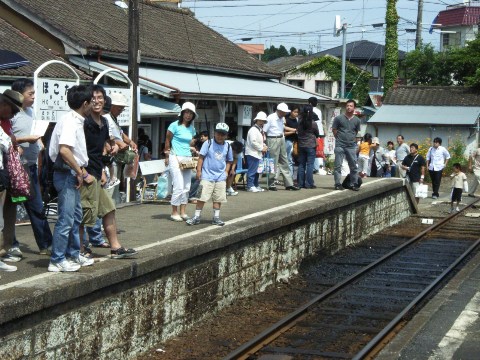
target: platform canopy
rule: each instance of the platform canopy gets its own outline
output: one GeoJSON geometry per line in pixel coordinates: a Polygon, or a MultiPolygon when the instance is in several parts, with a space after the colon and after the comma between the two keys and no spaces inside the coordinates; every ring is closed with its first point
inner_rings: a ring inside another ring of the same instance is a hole
{"type": "Polygon", "coordinates": [[[12,69],[16,68],[30,64],[30,62],[26,59],[17,53],[16,52],[2,49],[0,49],[0,70],[7,69],[12,69]]]}
{"type": "Polygon", "coordinates": [[[480,114],[480,107],[476,106],[423,106],[401,105],[385,105],[384,103],[368,121],[368,123],[410,124],[424,124],[447,125],[470,125],[475,124],[480,114]]]}

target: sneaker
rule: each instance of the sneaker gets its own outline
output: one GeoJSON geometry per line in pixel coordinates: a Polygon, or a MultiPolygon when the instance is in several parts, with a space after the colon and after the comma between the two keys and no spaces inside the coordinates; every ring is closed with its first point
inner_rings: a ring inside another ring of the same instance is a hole
{"type": "Polygon", "coordinates": [[[10,254],[6,254],[2,259],[2,261],[9,262],[18,262],[22,260],[24,258],[16,256],[10,254]]]}
{"type": "Polygon", "coordinates": [[[86,266],[90,266],[94,264],[94,259],[86,257],[80,254],[78,258],[70,258],[66,261],[68,261],[73,264],[77,264],[83,267],[86,266]]]}
{"type": "Polygon", "coordinates": [[[270,185],[268,189],[271,191],[277,191],[277,187],[274,185],[270,185]]]}
{"type": "Polygon", "coordinates": [[[213,217],[212,224],[215,225],[219,226],[223,226],[225,225],[225,221],[224,223],[219,217],[213,217]]]}
{"type": "Polygon", "coordinates": [[[228,190],[227,188],[226,195],[229,196],[237,196],[238,194],[238,192],[233,190],[234,189],[230,188],[228,190]]]}
{"type": "Polygon", "coordinates": [[[119,259],[133,256],[137,254],[138,252],[134,249],[130,249],[128,248],[126,249],[122,247],[119,248],[115,250],[111,250],[111,258],[114,259],[119,259]]]}
{"type": "Polygon", "coordinates": [[[460,211],[459,207],[456,207],[455,211],[457,212],[461,212],[460,211]]]}
{"type": "Polygon", "coordinates": [[[344,187],[340,184],[336,184],[335,186],[335,190],[344,190],[344,187]]]}
{"type": "Polygon", "coordinates": [[[5,262],[0,261],[0,270],[8,272],[12,272],[17,271],[17,267],[15,266],[10,265],[3,263],[5,262]]]}
{"type": "Polygon", "coordinates": [[[255,192],[260,192],[260,190],[256,187],[253,186],[247,189],[248,192],[252,192],[257,193],[255,192]]]}
{"type": "Polygon", "coordinates": [[[120,180],[118,179],[116,179],[108,183],[106,187],[105,187],[106,189],[110,189],[120,184],[120,180]]]}
{"type": "Polygon", "coordinates": [[[432,199],[438,199],[438,196],[434,195],[432,195],[432,199]]]}
{"type": "Polygon", "coordinates": [[[300,190],[300,188],[296,186],[288,186],[284,189],[287,190],[292,191],[296,191],[300,190]]]}
{"type": "Polygon", "coordinates": [[[63,261],[58,263],[54,263],[50,262],[48,267],[48,271],[51,272],[74,272],[78,271],[81,267],[79,264],[71,262],[67,260],[63,260],[63,261]]]}
{"type": "Polygon", "coordinates": [[[186,223],[189,225],[196,225],[200,224],[200,219],[201,221],[200,217],[196,216],[195,216],[186,221],[186,223]]]}
{"type": "Polygon", "coordinates": [[[264,189],[259,186],[255,188],[260,192],[264,192],[266,190],[264,189]]]}
{"type": "Polygon", "coordinates": [[[357,186],[352,186],[349,188],[353,191],[359,191],[359,187],[357,186]]]}
{"type": "Polygon", "coordinates": [[[13,247],[8,250],[8,254],[13,256],[22,258],[23,256],[23,254],[21,250],[17,247],[13,247]]]}
{"type": "Polygon", "coordinates": [[[181,216],[177,214],[178,215],[172,215],[170,216],[170,220],[177,222],[182,222],[184,221],[181,216]]]}
{"type": "Polygon", "coordinates": [[[40,255],[44,255],[51,256],[51,249],[49,248],[45,248],[47,249],[40,249],[38,254],[40,255]]]}

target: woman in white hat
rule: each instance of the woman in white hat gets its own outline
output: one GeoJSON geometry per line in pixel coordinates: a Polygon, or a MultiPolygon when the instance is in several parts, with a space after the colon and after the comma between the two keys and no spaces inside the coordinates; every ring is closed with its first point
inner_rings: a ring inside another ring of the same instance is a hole
{"type": "Polygon", "coordinates": [[[192,150],[194,145],[193,141],[196,131],[193,122],[197,115],[195,105],[190,102],[185,102],[179,115],[179,120],[174,122],[169,126],[166,134],[165,149],[165,166],[169,165],[173,186],[173,191],[171,199],[172,211],[170,219],[179,222],[188,220],[190,218],[186,214],[186,208],[191,181],[191,175],[192,169],[188,169],[182,170],[179,163],[192,160],[192,150]]]}
{"type": "Polygon", "coordinates": [[[260,111],[256,116],[254,120],[254,125],[249,129],[245,146],[245,153],[248,170],[247,175],[247,191],[252,192],[259,192],[264,191],[259,185],[259,174],[257,171],[260,161],[267,150],[263,131],[263,127],[267,121],[267,116],[265,112],[260,111]]]}

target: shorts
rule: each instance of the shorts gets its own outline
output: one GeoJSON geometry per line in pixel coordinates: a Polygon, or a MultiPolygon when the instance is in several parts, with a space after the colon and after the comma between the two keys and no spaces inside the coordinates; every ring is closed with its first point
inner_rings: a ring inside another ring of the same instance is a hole
{"type": "Polygon", "coordinates": [[[207,202],[211,199],[214,202],[227,202],[226,195],[226,181],[221,181],[217,182],[205,180],[201,180],[200,184],[197,191],[197,197],[199,201],[203,202],[207,202]]]}
{"type": "Polygon", "coordinates": [[[80,189],[81,198],[81,202],[83,213],[82,225],[92,227],[95,225],[97,218],[103,218],[107,214],[115,210],[115,205],[112,199],[101,185],[99,180],[95,179],[91,184],[84,183],[80,189]]]}
{"type": "Polygon", "coordinates": [[[358,160],[358,164],[359,172],[367,174],[368,173],[368,169],[369,159],[370,158],[359,155],[358,160]]]}
{"type": "MultiPolygon", "coordinates": [[[[420,182],[410,182],[413,194],[415,195],[417,191],[417,189],[420,184],[420,182]]],[[[407,177],[409,180],[409,181],[411,180],[407,177]]]]}
{"type": "Polygon", "coordinates": [[[456,201],[460,202],[461,200],[463,189],[459,188],[453,188],[451,194],[451,200],[452,202],[456,201]]]}

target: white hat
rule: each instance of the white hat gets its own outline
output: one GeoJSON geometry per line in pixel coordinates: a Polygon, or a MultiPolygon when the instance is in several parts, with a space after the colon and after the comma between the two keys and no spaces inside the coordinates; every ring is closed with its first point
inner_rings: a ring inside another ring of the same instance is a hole
{"type": "Polygon", "coordinates": [[[215,131],[220,133],[227,134],[228,134],[229,128],[229,126],[225,123],[218,123],[215,128],[215,131]]]}
{"type": "Polygon", "coordinates": [[[190,102],[185,102],[182,106],[181,111],[179,115],[179,116],[183,116],[182,115],[185,110],[189,110],[193,112],[194,114],[192,121],[199,115],[196,112],[196,108],[194,104],[190,102]]]}
{"type": "Polygon", "coordinates": [[[259,111],[254,119],[254,122],[258,120],[267,122],[267,114],[265,112],[261,111],[260,112],[259,111]]]}
{"type": "Polygon", "coordinates": [[[291,112],[290,111],[287,104],[283,103],[281,103],[277,105],[277,111],[281,111],[287,113],[291,112]]]}
{"type": "Polygon", "coordinates": [[[112,105],[121,106],[125,106],[123,107],[129,106],[127,97],[124,95],[120,93],[112,93],[110,96],[112,105]]]}
{"type": "Polygon", "coordinates": [[[378,137],[373,137],[372,142],[372,144],[378,144],[378,145],[380,144],[379,139],[378,137]]]}

